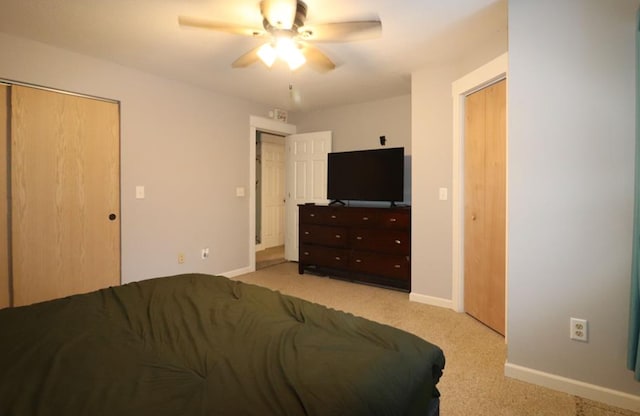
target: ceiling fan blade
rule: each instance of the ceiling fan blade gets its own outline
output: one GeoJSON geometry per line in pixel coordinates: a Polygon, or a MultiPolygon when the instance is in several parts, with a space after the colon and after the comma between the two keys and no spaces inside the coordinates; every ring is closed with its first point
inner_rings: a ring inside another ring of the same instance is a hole
{"type": "Polygon", "coordinates": [[[339,22],[305,26],[299,29],[298,32],[304,40],[310,40],[322,42],[337,42],[359,40],[370,39],[380,37],[382,26],[381,20],[366,20],[363,21],[339,22]]]}
{"type": "Polygon", "coordinates": [[[257,53],[262,45],[253,49],[236,59],[232,64],[232,68],[245,68],[250,65],[261,60],[257,54],[257,53]]]}
{"type": "Polygon", "coordinates": [[[229,33],[250,36],[261,36],[266,34],[265,30],[261,28],[255,28],[232,24],[228,23],[216,22],[208,20],[184,16],[178,16],[178,22],[180,26],[184,26],[207,29],[229,33]]]}
{"type": "Polygon", "coordinates": [[[319,49],[312,45],[305,43],[302,47],[302,51],[307,61],[306,63],[312,68],[320,72],[328,72],[335,69],[336,65],[322,52],[319,49]]]}
{"type": "Polygon", "coordinates": [[[263,0],[260,4],[261,12],[263,16],[269,23],[269,24],[277,29],[281,29],[288,30],[292,28],[296,16],[297,4],[297,0],[263,0]]]}

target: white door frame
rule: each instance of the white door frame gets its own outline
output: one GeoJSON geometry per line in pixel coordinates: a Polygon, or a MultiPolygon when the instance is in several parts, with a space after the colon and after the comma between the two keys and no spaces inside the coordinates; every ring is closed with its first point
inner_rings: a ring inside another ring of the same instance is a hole
{"type": "Polygon", "coordinates": [[[259,131],[285,136],[296,133],[297,129],[295,125],[284,123],[280,121],[258,116],[250,116],[249,154],[249,185],[247,189],[249,196],[249,268],[248,272],[255,272],[255,257],[256,245],[255,241],[256,225],[256,198],[255,193],[256,171],[256,133],[259,131]]]}
{"type": "MultiPolygon", "coordinates": [[[[453,157],[452,196],[452,304],[455,311],[464,312],[464,218],[464,133],[465,119],[464,106],[466,96],[487,86],[506,78],[508,71],[508,53],[504,54],[452,83],[453,113],[453,157]]],[[[508,240],[506,239],[505,258],[506,262],[508,258],[508,240]]],[[[507,196],[508,194],[508,174],[507,176],[507,196]]],[[[504,284],[508,287],[508,278],[504,284]]],[[[507,140],[507,156],[508,154],[508,138],[507,140]]],[[[508,170],[508,156],[507,158],[507,172],[508,170]]],[[[508,209],[507,212],[507,225],[508,223],[508,209]]]]}

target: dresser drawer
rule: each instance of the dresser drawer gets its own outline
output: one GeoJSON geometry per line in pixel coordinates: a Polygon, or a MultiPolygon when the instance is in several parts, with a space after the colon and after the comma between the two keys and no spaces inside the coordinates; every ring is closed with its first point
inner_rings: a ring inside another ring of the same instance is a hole
{"type": "Polygon", "coordinates": [[[399,210],[391,211],[381,212],[379,216],[379,222],[380,226],[388,228],[409,229],[411,225],[410,222],[411,217],[409,211],[402,209],[397,209],[399,210]]]}
{"type": "Polygon", "coordinates": [[[410,267],[409,256],[385,254],[370,252],[353,251],[350,255],[349,263],[351,270],[359,272],[380,275],[405,280],[410,278],[410,267]]]}
{"type": "Polygon", "coordinates": [[[301,224],[299,229],[300,235],[300,241],[303,243],[311,243],[320,245],[324,245],[336,247],[346,247],[348,243],[348,233],[346,228],[316,225],[301,224]]]}
{"type": "Polygon", "coordinates": [[[349,224],[355,227],[395,228],[400,229],[410,229],[410,211],[402,209],[356,209],[351,210],[349,214],[350,220],[349,224]]]}
{"type": "Polygon", "coordinates": [[[358,250],[378,251],[393,254],[402,254],[406,255],[410,254],[410,232],[390,229],[355,228],[350,231],[350,245],[353,249],[358,250]]]}
{"type": "Polygon", "coordinates": [[[313,205],[300,205],[299,220],[300,224],[306,223],[309,224],[337,225],[350,225],[350,209],[343,207],[315,206],[313,205]]]}
{"type": "Polygon", "coordinates": [[[302,263],[335,268],[344,269],[348,266],[349,250],[337,248],[318,246],[304,244],[299,247],[299,262],[302,263]]]}

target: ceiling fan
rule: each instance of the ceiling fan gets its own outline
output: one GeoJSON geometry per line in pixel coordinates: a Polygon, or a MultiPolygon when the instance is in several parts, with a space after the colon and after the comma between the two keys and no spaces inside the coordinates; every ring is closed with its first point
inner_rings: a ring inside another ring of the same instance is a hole
{"type": "Polygon", "coordinates": [[[242,55],[232,63],[232,68],[244,68],[256,62],[261,61],[270,68],[278,58],[287,63],[290,69],[294,70],[306,63],[315,70],[322,72],[332,71],[336,65],[320,50],[309,42],[341,42],[378,37],[381,30],[381,23],[380,19],[339,22],[333,22],[306,26],[307,6],[302,0],[261,0],[260,5],[260,10],[263,20],[263,28],[250,27],[239,24],[212,21],[203,19],[184,16],[179,16],[178,21],[181,26],[195,27],[267,39],[265,43],[242,55]]]}

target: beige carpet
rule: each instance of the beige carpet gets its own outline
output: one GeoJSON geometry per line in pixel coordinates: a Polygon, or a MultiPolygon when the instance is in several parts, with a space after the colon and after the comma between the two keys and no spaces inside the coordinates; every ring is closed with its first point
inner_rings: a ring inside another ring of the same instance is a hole
{"type": "Polygon", "coordinates": [[[503,375],[506,356],[506,346],[502,337],[465,314],[460,314],[448,309],[431,306],[409,301],[407,293],[305,274],[299,276],[296,263],[283,263],[240,276],[235,279],[269,288],[399,328],[415,334],[441,347],[445,354],[447,362],[444,374],[438,386],[441,393],[441,416],[485,415],[490,416],[542,416],[546,415],[589,416],[640,416],[640,414],[615,408],[508,378],[503,375]]]}

